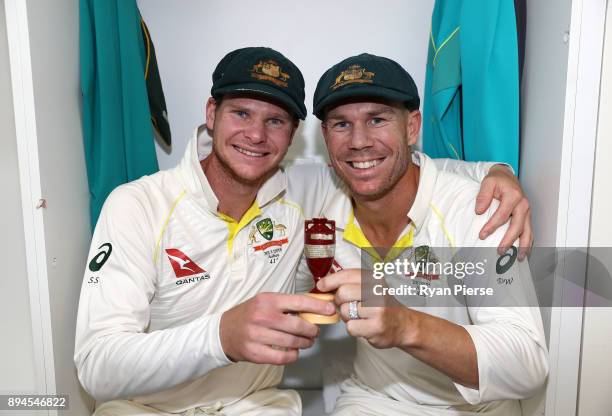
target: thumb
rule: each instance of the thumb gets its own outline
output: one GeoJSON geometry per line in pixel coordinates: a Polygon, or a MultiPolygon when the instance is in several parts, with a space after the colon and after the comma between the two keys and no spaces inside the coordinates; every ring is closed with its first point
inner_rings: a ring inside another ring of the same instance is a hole
{"type": "Polygon", "coordinates": [[[489,180],[486,178],[482,181],[480,190],[476,198],[476,203],[475,212],[479,215],[485,212],[489,207],[493,199],[494,195],[495,184],[493,180],[489,180]]]}
{"type": "Polygon", "coordinates": [[[337,289],[338,285],[335,278],[333,277],[329,277],[333,275],[326,275],[328,276],[322,278],[318,281],[316,285],[317,289],[325,293],[333,291],[337,289]]]}

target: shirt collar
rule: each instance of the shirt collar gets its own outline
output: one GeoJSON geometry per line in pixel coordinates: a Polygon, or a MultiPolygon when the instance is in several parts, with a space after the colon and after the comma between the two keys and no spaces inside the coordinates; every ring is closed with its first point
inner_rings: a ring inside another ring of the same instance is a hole
{"type": "Polygon", "coordinates": [[[438,170],[434,162],[428,156],[421,152],[413,151],[412,156],[413,162],[420,167],[420,174],[417,192],[415,199],[407,215],[415,226],[416,234],[419,233],[425,221],[429,209],[438,175],[438,170]]]}
{"type": "MultiPolygon", "coordinates": [[[[186,180],[189,190],[196,196],[202,197],[210,210],[216,212],[219,202],[199,162],[208,156],[212,150],[212,139],[209,135],[204,124],[196,128],[186,150],[180,166],[186,174],[186,180]]],[[[287,186],[287,179],[284,171],[281,167],[262,186],[257,195],[256,200],[259,207],[262,207],[269,203],[286,190],[287,186]]]]}

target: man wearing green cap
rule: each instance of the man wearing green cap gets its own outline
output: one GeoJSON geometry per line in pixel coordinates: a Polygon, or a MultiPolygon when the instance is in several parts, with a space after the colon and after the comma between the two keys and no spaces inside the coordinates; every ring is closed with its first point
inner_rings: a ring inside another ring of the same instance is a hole
{"type": "MultiPolygon", "coordinates": [[[[228,53],[213,72],[213,86],[206,107],[206,125],[197,129],[180,166],[121,186],[108,197],[94,233],[79,306],[75,352],[75,362],[82,385],[100,403],[95,415],[221,414],[226,415],[300,415],[301,405],[296,391],[275,389],[282,377],[283,365],[297,360],[299,350],[310,347],[320,330],[291,312],[334,313],[334,304],[294,294],[295,276],[303,248],[303,219],[317,215],[339,194],[328,168],[323,165],[305,165],[284,170],[278,169],[301,119],[305,118],[304,81],[299,69],[283,55],[269,48],[244,48],[228,53]],[[212,150],[207,147],[206,132],[212,135],[212,150]]],[[[520,194],[513,178],[488,181],[490,189],[500,187],[520,194]]],[[[504,198],[512,210],[517,198],[504,198]]],[[[525,216],[515,215],[522,231],[525,216]]]]}
{"type": "Polygon", "coordinates": [[[486,269],[484,276],[492,289],[505,291],[505,304],[491,302],[483,296],[442,298],[455,277],[453,273],[429,272],[400,273],[401,282],[414,288],[414,298],[390,297],[370,308],[361,302],[373,298],[361,270],[362,264],[391,264],[398,259],[413,259],[425,250],[429,256],[442,257],[466,247],[495,247],[502,239],[506,226],[502,226],[483,242],[478,236],[482,226],[492,214],[495,204],[481,217],[474,213],[479,188],[463,177],[439,170],[425,154],[410,150],[417,140],[421,125],[417,88],[409,74],[397,63],[387,58],[364,54],[346,59],[331,68],[320,79],[314,95],[314,114],[322,120],[322,128],[333,167],[348,189],[348,196],[336,199],[325,210],[325,215],[336,220],[336,268],[340,270],[319,281],[318,288],[324,292],[336,291],[335,301],[351,335],[358,337],[353,376],[342,385],[342,393],[336,404],[335,415],[465,415],[483,412],[488,415],[521,415],[519,399],[532,396],[544,383],[548,372],[547,351],[539,308],[527,300],[535,298],[528,265],[517,261],[518,249],[513,246],[500,256],[493,252],[492,269],[486,269]],[[426,296],[439,289],[440,297],[426,296]]]}

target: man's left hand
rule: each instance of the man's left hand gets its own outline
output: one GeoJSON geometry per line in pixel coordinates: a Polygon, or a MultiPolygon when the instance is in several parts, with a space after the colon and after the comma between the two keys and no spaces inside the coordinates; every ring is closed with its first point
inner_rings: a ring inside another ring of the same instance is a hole
{"type": "Polygon", "coordinates": [[[510,247],[517,238],[519,239],[519,261],[523,260],[532,246],[534,236],[532,230],[530,215],[530,205],[521,188],[517,177],[504,165],[495,165],[490,170],[488,174],[482,182],[480,190],[476,200],[476,213],[480,215],[486,211],[494,198],[500,201],[499,207],[480,231],[479,237],[484,240],[498,228],[510,219],[510,225],[499,245],[497,252],[501,255],[510,247]]]}
{"type": "Polygon", "coordinates": [[[416,335],[415,315],[411,314],[411,310],[393,301],[393,306],[377,307],[362,307],[360,302],[361,296],[361,269],[345,269],[327,276],[318,282],[317,288],[324,292],[331,292],[336,291],[335,302],[339,307],[341,317],[346,324],[347,330],[350,335],[363,338],[376,348],[406,347],[410,345],[411,341],[416,335]],[[359,319],[349,319],[349,305],[350,301],[358,301],[357,308],[359,319]]]}

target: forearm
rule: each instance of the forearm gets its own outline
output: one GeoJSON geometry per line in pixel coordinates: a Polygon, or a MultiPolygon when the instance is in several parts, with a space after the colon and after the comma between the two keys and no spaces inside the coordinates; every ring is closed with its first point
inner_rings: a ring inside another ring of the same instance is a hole
{"type": "Polygon", "coordinates": [[[479,384],[478,365],[476,350],[475,346],[468,332],[461,326],[428,314],[412,310],[406,309],[412,322],[410,330],[406,331],[405,342],[400,348],[414,357],[449,376],[453,381],[470,388],[478,389],[479,384]]]}
{"type": "Polygon", "coordinates": [[[102,336],[80,349],[75,357],[79,379],[86,390],[97,400],[104,401],[120,398],[127,398],[168,389],[184,382],[198,378],[213,370],[229,363],[222,350],[218,338],[218,329],[219,315],[202,317],[182,326],[146,333],[129,333],[123,332],[102,336]]]}

